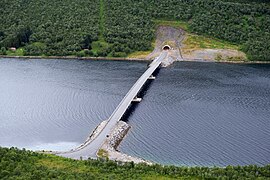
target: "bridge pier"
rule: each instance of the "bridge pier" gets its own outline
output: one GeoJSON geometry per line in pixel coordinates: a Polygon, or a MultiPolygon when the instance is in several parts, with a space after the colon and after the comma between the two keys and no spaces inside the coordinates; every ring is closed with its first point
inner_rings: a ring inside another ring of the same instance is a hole
{"type": "Polygon", "coordinates": [[[137,103],[138,103],[142,101],[142,98],[138,98],[137,96],[131,101],[137,103]]]}
{"type": "Polygon", "coordinates": [[[156,78],[156,77],[152,75],[147,79],[150,80],[155,80],[156,78]]]}

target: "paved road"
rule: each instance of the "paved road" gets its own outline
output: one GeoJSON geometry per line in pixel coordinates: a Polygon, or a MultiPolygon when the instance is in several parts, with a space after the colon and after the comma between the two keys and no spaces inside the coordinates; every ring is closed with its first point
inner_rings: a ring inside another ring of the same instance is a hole
{"type": "Polygon", "coordinates": [[[123,99],[109,118],[107,123],[103,129],[92,142],[88,144],[82,148],[78,150],[62,153],[57,155],[75,159],[81,159],[79,158],[85,159],[92,158],[96,158],[96,154],[99,149],[107,137],[106,136],[110,133],[126,111],[129,106],[134,98],[138,93],[147,80],[152,74],[159,66],[161,63],[166,57],[168,52],[167,51],[163,51],[158,58],[153,61],[149,66],[149,67],[144,73],[137,81],[132,87],[123,99]]]}

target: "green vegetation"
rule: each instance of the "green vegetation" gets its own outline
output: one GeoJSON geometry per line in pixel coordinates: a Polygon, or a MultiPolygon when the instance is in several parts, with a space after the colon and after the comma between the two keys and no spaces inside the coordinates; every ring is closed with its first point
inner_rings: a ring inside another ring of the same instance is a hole
{"type": "Polygon", "coordinates": [[[55,55],[74,55],[83,49],[91,48],[91,42],[98,40],[99,24],[99,1],[97,0],[86,1],[80,0],[76,1],[68,0],[64,1],[40,0],[2,0],[0,3],[1,9],[0,14],[1,18],[0,25],[0,46],[8,49],[11,47],[17,47],[15,48],[24,47],[24,55],[48,55],[46,56],[55,55]]]}
{"type": "Polygon", "coordinates": [[[108,159],[108,152],[107,151],[103,149],[99,149],[98,154],[97,152],[98,157],[102,157],[103,158],[108,159]]]}
{"type": "Polygon", "coordinates": [[[246,3],[250,4],[255,3],[269,3],[269,0],[222,0],[225,1],[239,3],[246,3]]]}
{"type": "Polygon", "coordinates": [[[8,50],[6,51],[6,55],[17,56],[23,56],[24,54],[24,49],[22,48],[18,48],[20,49],[16,49],[16,51],[8,50]]]}
{"type": "Polygon", "coordinates": [[[1,17],[0,26],[0,54],[8,54],[7,51],[10,47],[23,48],[23,55],[53,55],[102,56],[126,56],[131,53],[143,51],[151,51],[155,33],[155,29],[157,25],[169,25],[175,27],[180,27],[190,32],[207,37],[211,37],[237,45],[247,54],[249,59],[254,60],[270,60],[270,3],[266,0],[222,0],[218,1],[212,0],[169,0],[165,1],[157,0],[139,0],[135,2],[130,0],[84,0],[86,1],[79,0],[75,1],[69,0],[64,1],[40,0],[2,0],[0,3],[1,9],[0,13],[1,17]]]}
{"type": "Polygon", "coordinates": [[[187,22],[179,21],[174,21],[170,20],[172,21],[166,20],[154,20],[154,21],[156,24],[156,26],[170,26],[176,28],[180,28],[186,31],[189,31],[188,24],[187,22]]]}
{"type": "Polygon", "coordinates": [[[113,56],[126,55],[136,51],[146,51],[151,49],[151,44],[154,38],[154,24],[146,9],[145,8],[144,3],[140,2],[135,2],[131,0],[124,0],[126,1],[119,0],[115,0],[111,1],[107,0],[104,0],[105,4],[105,14],[106,18],[105,23],[105,30],[104,34],[106,42],[112,44],[111,55],[113,56]]]}
{"type": "Polygon", "coordinates": [[[110,49],[111,47],[106,41],[102,40],[100,41],[96,41],[92,43],[92,47],[91,54],[92,55],[96,57],[101,56],[101,57],[105,57],[110,53],[110,49]]]}
{"type": "Polygon", "coordinates": [[[165,166],[158,165],[149,166],[144,164],[124,163],[98,159],[100,160],[91,160],[83,161],[68,159],[51,155],[41,154],[24,150],[19,150],[15,148],[8,149],[6,148],[0,148],[0,179],[76,179],[155,179],[214,179],[218,178],[227,179],[270,179],[270,165],[263,167],[259,167],[254,165],[244,166],[229,166],[225,168],[211,167],[213,168],[205,167],[187,167],[165,166]]]}
{"type": "Polygon", "coordinates": [[[269,4],[259,3],[238,3],[222,1],[206,0],[192,0],[190,1],[180,0],[159,1],[151,0],[147,1],[150,5],[148,11],[151,12],[154,19],[170,19],[185,21],[190,25],[188,27],[190,31],[194,33],[213,37],[233,43],[241,45],[242,49],[246,52],[249,58],[253,60],[270,60],[270,39],[269,41],[270,33],[270,11],[269,4]]]}
{"type": "Polygon", "coordinates": [[[100,41],[104,41],[104,26],[105,22],[104,7],[104,0],[100,0],[100,5],[99,20],[99,32],[100,30],[99,35],[99,39],[100,41]]]}
{"type": "Polygon", "coordinates": [[[128,58],[138,58],[138,59],[142,58],[142,59],[147,57],[152,51],[138,51],[134,52],[128,55],[128,58]]]}
{"type": "Polygon", "coordinates": [[[222,40],[212,38],[208,38],[204,36],[201,36],[192,34],[188,34],[186,38],[183,42],[183,44],[186,46],[182,49],[186,50],[187,49],[201,49],[205,48],[214,49],[233,49],[238,50],[240,47],[231,43],[224,41],[220,41],[222,40]]]}

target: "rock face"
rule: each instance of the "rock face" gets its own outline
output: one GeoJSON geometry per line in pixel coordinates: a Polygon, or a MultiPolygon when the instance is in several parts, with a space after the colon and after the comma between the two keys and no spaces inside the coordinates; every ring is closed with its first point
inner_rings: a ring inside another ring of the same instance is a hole
{"type": "Polygon", "coordinates": [[[161,65],[162,67],[166,67],[172,64],[173,64],[174,61],[179,61],[183,60],[181,52],[182,41],[184,40],[185,36],[185,31],[179,28],[176,28],[168,26],[159,26],[156,33],[156,37],[155,48],[152,53],[148,55],[147,59],[153,59],[159,56],[162,51],[164,51],[164,46],[167,46],[171,48],[168,50],[168,55],[162,63],[161,65]]]}
{"type": "MultiPolygon", "coordinates": [[[[126,122],[120,121],[119,121],[115,127],[111,132],[100,149],[101,150],[104,152],[106,152],[106,154],[110,160],[114,160],[124,162],[129,162],[140,163],[153,164],[152,162],[139,158],[130,156],[126,154],[124,154],[118,151],[117,148],[118,146],[125,136],[130,128],[130,124],[129,126],[126,122]]],[[[98,152],[97,155],[98,157],[98,152]]]]}
{"type": "Polygon", "coordinates": [[[156,32],[156,37],[155,48],[152,53],[148,55],[149,56],[145,59],[153,59],[156,57],[158,57],[163,50],[164,45],[169,45],[172,49],[169,50],[169,56],[171,56],[174,60],[178,60],[182,59],[180,48],[181,48],[182,42],[185,37],[185,33],[184,30],[181,29],[168,26],[159,26],[156,32]]]}

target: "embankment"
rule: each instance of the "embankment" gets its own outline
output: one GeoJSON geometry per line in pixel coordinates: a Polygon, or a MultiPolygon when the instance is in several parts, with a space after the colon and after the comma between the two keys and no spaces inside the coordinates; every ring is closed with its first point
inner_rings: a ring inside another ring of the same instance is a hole
{"type": "Polygon", "coordinates": [[[118,145],[119,145],[126,135],[131,127],[127,123],[122,121],[118,121],[115,127],[111,132],[109,135],[109,136],[105,141],[97,154],[98,157],[106,157],[112,160],[124,162],[133,162],[138,164],[139,163],[145,163],[150,165],[154,163],[151,162],[143,159],[142,158],[134,157],[122,153],[117,150],[118,145]]]}

